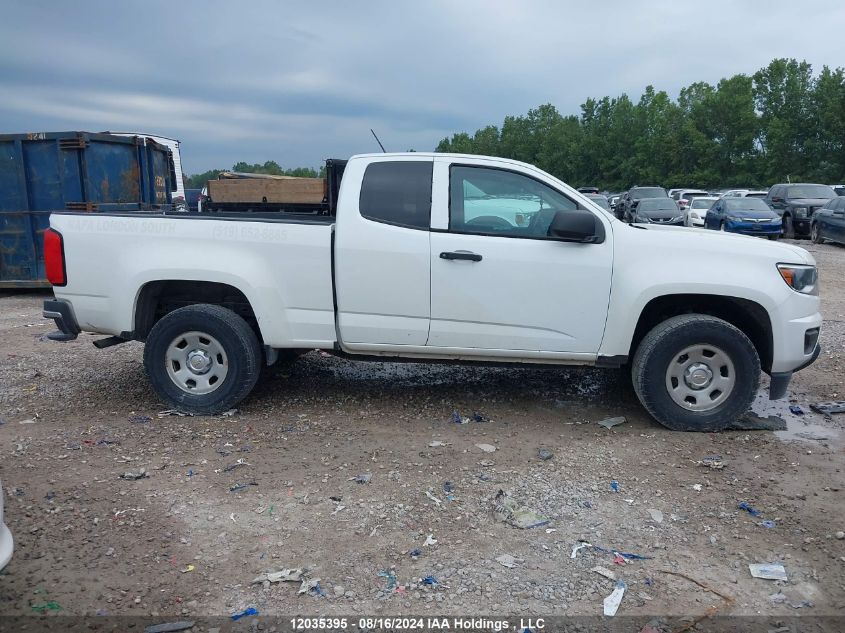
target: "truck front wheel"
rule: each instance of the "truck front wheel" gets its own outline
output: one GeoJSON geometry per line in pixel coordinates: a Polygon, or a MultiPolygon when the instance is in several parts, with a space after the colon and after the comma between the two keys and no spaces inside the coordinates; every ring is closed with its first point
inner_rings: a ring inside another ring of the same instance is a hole
{"type": "Polygon", "coordinates": [[[155,324],[148,336],[144,352],[144,364],[149,379],[157,395],[164,401],[181,411],[201,415],[213,415],[232,408],[252,390],[260,373],[262,354],[257,335],[244,319],[230,310],[212,304],[198,304],[180,308],[167,314],[155,324]]]}
{"type": "Polygon", "coordinates": [[[672,430],[713,432],[725,429],[749,410],[759,385],[760,361],[755,347],[744,333],[726,321],[708,315],[690,314],[670,318],[654,327],[643,339],[636,351],[632,365],[633,386],[641,403],[657,421],[672,430]]]}

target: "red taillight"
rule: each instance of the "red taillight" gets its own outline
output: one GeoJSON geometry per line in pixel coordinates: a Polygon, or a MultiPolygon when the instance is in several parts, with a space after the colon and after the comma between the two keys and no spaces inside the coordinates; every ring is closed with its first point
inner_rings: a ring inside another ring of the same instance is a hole
{"type": "Polygon", "coordinates": [[[49,282],[54,286],[62,286],[66,285],[66,277],[63,246],[63,239],[60,233],[52,229],[47,229],[44,234],[44,251],[46,275],[49,282]]]}

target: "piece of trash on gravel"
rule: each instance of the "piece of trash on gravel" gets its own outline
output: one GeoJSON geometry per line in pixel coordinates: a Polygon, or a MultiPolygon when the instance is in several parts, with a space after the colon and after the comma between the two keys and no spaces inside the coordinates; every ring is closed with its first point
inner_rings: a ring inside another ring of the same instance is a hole
{"type": "Polygon", "coordinates": [[[135,424],[142,424],[151,422],[152,418],[147,415],[133,415],[128,418],[128,422],[135,424]]]}
{"type": "Polygon", "coordinates": [[[544,448],[538,448],[538,456],[541,460],[546,461],[550,460],[554,456],[551,450],[544,448]]]}
{"type": "Polygon", "coordinates": [[[181,573],[189,573],[195,570],[195,566],[192,564],[188,564],[185,569],[180,570],[181,573]]]}
{"type": "Polygon", "coordinates": [[[471,418],[473,422],[479,423],[483,423],[491,421],[484,414],[476,411],[472,414],[471,418]]]}
{"type": "Polygon", "coordinates": [[[619,416],[615,417],[607,418],[597,422],[598,425],[608,429],[610,429],[616,426],[623,424],[628,420],[623,416],[619,416]]]}
{"type": "Polygon", "coordinates": [[[749,564],[749,569],[752,577],[770,580],[777,580],[786,581],[788,580],[785,568],[782,564],[771,563],[767,564],[749,564]]]}
{"type": "Polygon", "coordinates": [[[475,444],[475,446],[481,450],[486,453],[491,453],[496,451],[496,447],[490,444],[483,443],[475,444]]]}
{"type": "Polygon", "coordinates": [[[438,540],[433,538],[433,534],[428,534],[425,541],[423,545],[425,546],[429,546],[437,544],[438,540]]]}
{"type": "Polygon", "coordinates": [[[316,596],[325,597],[326,595],[323,591],[320,585],[320,577],[308,580],[303,580],[297,594],[298,595],[304,594],[316,596]]]}
{"type": "Polygon", "coordinates": [[[422,584],[431,586],[439,584],[438,580],[434,577],[434,576],[430,575],[421,579],[422,584]]]}
{"type": "Polygon", "coordinates": [[[500,489],[494,499],[493,515],[495,520],[499,522],[504,522],[514,527],[521,529],[529,529],[538,527],[549,524],[551,520],[529,509],[521,507],[500,489]]]}
{"type": "Polygon", "coordinates": [[[168,417],[170,416],[185,417],[187,416],[192,417],[193,413],[183,412],[176,409],[167,409],[169,410],[164,410],[157,413],[157,417],[162,418],[168,417]]]}
{"type": "Polygon", "coordinates": [[[790,412],[795,415],[804,415],[804,412],[802,408],[798,405],[790,405],[789,408],[790,412]]]}
{"type": "Polygon", "coordinates": [[[34,611],[40,613],[44,613],[47,611],[58,611],[63,609],[58,602],[53,601],[49,601],[39,605],[32,605],[31,608],[34,611]]]}
{"type": "Polygon", "coordinates": [[[356,477],[349,478],[349,481],[354,481],[359,484],[366,484],[370,482],[372,477],[372,473],[365,473],[354,476],[356,477]]]}
{"type": "Polygon", "coordinates": [[[186,630],[194,627],[196,621],[190,620],[185,620],[146,626],[144,629],[144,633],[173,633],[186,630]]]}
{"type": "Polygon", "coordinates": [[[233,485],[229,488],[229,492],[238,492],[248,488],[250,486],[258,486],[258,483],[254,481],[246,483],[240,484],[242,483],[237,483],[233,485]]]}
{"type": "Polygon", "coordinates": [[[614,616],[616,613],[620,605],[626,589],[626,583],[621,579],[616,582],[615,588],[612,593],[603,600],[603,611],[605,616],[614,616]]]}
{"type": "Polygon", "coordinates": [[[707,455],[697,462],[700,466],[708,467],[715,470],[720,470],[724,468],[724,464],[723,459],[721,455],[707,455]]]}
{"type": "Polygon", "coordinates": [[[422,550],[418,548],[414,548],[408,552],[408,555],[413,558],[416,558],[422,555],[422,550]]]}
{"type": "Polygon", "coordinates": [[[845,401],[833,401],[829,402],[821,402],[810,404],[811,409],[815,411],[826,415],[842,413],[845,413],[845,401]]]}
{"type": "Polygon", "coordinates": [[[746,502],[740,502],[737,507],[738,509],[743,510],[755,517],[759,517],[763,514],[761,512],[755,509],[749,504],[746,502]]]}
{"type": "Polygon", "coordinates": [[[385,590],[394,590],[397,586],[397,579],[395,573],[392,569],[385,569],[378,572],[378,576],[386,579],[386,583],[385,590]]]}
{"type": "Polygon", "coordinates": [[[288,582],[300,582],[303,580],[304,572],[303,568],[287,568],[273,572],[267,572],[258,576],[252,580],[251,584],[257,584],[267,582],[273,583],[288,582]]]}
{"type": "Polygon", "coordinates": [[[580,550],[586,547],[593,547],[590,543],[585,541],[581,541],[573,546],[570,557],[572,559],[576,559],[577,555],[580,550]]]}
{"type": "Polygon", "coordinates": [[[793,601],[791,598],[782,592],[780,592],[769,595],[769,600],[774,604],[785,604],[794,609],[798,609],[806,607],[811,607],[815,605],[809,600],[793,601]]]}
{"type": "Polygon", "coordinates": [[[236,621],[242,618],[255,615],[259,615],[259,611],[253,607],[251,607],[246,609],[241,612],[234,614],[230,616],[231,620],[236,621]]]}
{"type": "Polygon", "coordinates": [[[498,563],[507,568],[513,568],[517,567],[520,563],[524,562],[523,559],[518,559],[513,556],[509,554],[505,554],[500,556],[495,559],[498,563]]]}
{"type": "Polygon", "coordinates": [[[441,505],[442,501],[436,497],[429,491],[428,490],[424,493],[428,498],[435,502],[435,503],[438,507],[441,505]]]}
{"type": "Polygon", "coordinates": [[[239,409],[235,408],[225,411],[221,414],[221,417],[232,417],[239,413],[239,409]]]}
{"type": "Polygon", "coordinates": [[[610,487],[613,492],[619,492],[620,488],[619,482],[616,480],[612,480],[610,483],[610,487]]]}
{"type": "Polygon", "coordinates": [[[450,419],[452,423],[459,424],[467,424],[470,422],[470,418],[464,417],[457,411],[453,411],[450,419]]]}
{"type": "Polygon", "coordinates": [[[664,517],[662,512],[656,509],[648,509],[647,511],[651,517],[653,521],[658,523],[662,523],[664,517]]]}
{"type": "Polygon", "coordinates": [[[435,440],[428,443],[428,446],[432,448],[443,447],[447,446],[447,443],[439,440],[435,440]]]}
{"type": "Polygon", "coordinates": [[[136,473],[126,471],[123,475],[122,474],[119,478],[130,481],[136,480],[143,479],[148,477],[147,471],[143,468],[136,473]]]}
{"type": "Polygon", "coordinates": [[[702,484],[695,484],[691,487],[694,491],[699,492],[701,491],[703,487],[702,484]]]}
{"type": "Polygon", "coordinates": [[[612,554],[615,556],[619,556],[626,560],[649,560],[653,557],[627,552],[623,552],[606,548],[596,545],[590,546],[595,550],[604,553],[608,554],[612,554]]]}
{"type": "Polygon", "coordinates": [[[617,580],[616,574],[612,571],[600,566],[596,566],[592,568],[591,567],[591,571],[596,573],[610,580],[615,581],[617,580]]]}
{"type": "Polygon", "coordinates": [[[780,431],[787,430],[787,425],[784,419],[775,415],[770,415],[764,418],[752,412],[750,412],[736,420],[722,430],[737,430],[760,431],[764,430],[771,431],[780,431]]]}
{"type": "Polygon", "coordinates": [[[251,466],[251,464],[247,463],[245,459],[241,458],[235,462],[226,466],[222,470],[222,472],[230,472],[238,468],[246,466],[251,466]]]}
{"type": "Polygon", "coordinates": [[[762,527],[769,529],[772,529],[776,527],[776,525],[775,521],[768,520],[764,520],[759,523],[762,527]]]}
{"type": "Polygon", "coordinates": [[[454,488],[452,482],[448,481],[444,482],[443,487],[444,492],[449,493],[453,492],[454,488]]]}

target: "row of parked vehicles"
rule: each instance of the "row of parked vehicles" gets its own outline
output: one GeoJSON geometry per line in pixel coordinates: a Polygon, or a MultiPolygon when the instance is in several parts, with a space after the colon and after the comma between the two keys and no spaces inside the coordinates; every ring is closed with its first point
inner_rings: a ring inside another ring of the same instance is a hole
{"type": "Polygon", "coordinates": [[[621,220],[631,223],[651,223],[702,228],[765,237],[772,240],[781,238],[810,237],[816,244],[828,240],[845,244],[845,185],[830,185],[806,183],[784,183],[774,185],[768,190],[738,189],[716,192],[710,192],[699,189],[666,189],[655,186],[636,186],[624,193],[603,195],[595,188],[582,188],[582,192],[602,207],[610,210],[621,220]]]}

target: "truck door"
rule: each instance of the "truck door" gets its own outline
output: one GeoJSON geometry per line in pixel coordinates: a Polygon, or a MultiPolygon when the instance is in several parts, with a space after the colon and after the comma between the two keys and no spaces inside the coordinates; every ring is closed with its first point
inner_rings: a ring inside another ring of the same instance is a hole
{"type": "Polygon", "coordinates": [[[337,319],[340,339],[349,349],[366,350],[368,345],[392,345],[425,346],[428,337],[430,316],[430,224],[433,158],[429,157],[387,156],[383,159],[350,161],[344,173],[338,201],[334,267],[337,303],[337,319]]]}
{"type": "Polygon", "coordinates": [[[613,254],[610,221],[594,211],[606,230],[605,242],[596,244],[564,242],[547,236],[554,212],[578,209],[580,204],[538,177],[508,169],[506,163],[476,160],[471,164],[450,164],[448,158],[435,159],[435,183],[449,179],[442,196],[435,196],[434,226],[443,223],[443,229],[431,231],[431,326],[428,344],[431,348],[471,348],[495,356],[498,351],[517,350],[537,352],[537,356],[583,358],[597,354],[603,336],[609,301],[613,254]]]}

